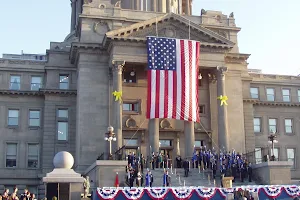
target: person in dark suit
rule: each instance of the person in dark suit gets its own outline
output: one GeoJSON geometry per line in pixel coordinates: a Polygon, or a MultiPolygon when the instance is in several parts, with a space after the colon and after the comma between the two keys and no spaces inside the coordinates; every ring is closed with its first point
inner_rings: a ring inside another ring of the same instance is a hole
{"type": "Polygon", "coordinates": [[[189,169],[189,162],[187,157],[183,164],[184,171],[185,177],[188,177],[189,169]]]}
{"type": "Polygon", "coordinates": [[[253,164],[249,163],[247,171],[248,174],[249,182],[252,182],[252,165],[253,164]]]}
{"type": "Polygon", "coordinates": [[[180,155],[179,154],[176,158],[177,168],[181,168],[181,164],[182,160],[180,155]]]}

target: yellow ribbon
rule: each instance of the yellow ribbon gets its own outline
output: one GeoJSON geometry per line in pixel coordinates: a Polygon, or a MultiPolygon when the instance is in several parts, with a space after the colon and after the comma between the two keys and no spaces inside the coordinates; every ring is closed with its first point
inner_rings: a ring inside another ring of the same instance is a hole
{"type": "Polygon", "coordinates": [[[115,91],[112,93],[115,98],[115,101],[121,101],[122,99],[122,91],[115,91]]]}
{"type": "Polygon", "coordinates": [[[216,98],[221,101],[220,106],[227,105],[229,105],[227,103],[228,97],[226,96],[221,95],[218,97],[216,98]]]}

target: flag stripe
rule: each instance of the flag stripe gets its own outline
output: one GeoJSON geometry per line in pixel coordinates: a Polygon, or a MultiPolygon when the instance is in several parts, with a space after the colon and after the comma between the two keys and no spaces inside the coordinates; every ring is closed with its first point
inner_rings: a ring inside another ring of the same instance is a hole
{"type": "Polygon", "coordinates": [[[168,112],[169,106],[168,108],[169,102],[168,104],[169,95],[168,97],[169,91],[168,93],[169,85],[168,87],[169,74],[169,70],[165,70],[163,71],[164,73],[165,78],[164,85],[164,95],[163,93],[164,98],[164,102],[163,113],[162,112],[163,116],[162,118],[167,118],[168,116],[168,112]]]}
{"type": "MultiPolygon", "coordinates": [[[[183,100],[181,102],[181,109],[178,111],[180,112],[179,119],[184,120],[185,120],[185,116],[186,96],[186,84],[185,67],[186,62],[185,51],[185,42],[186,41],[182,40],[180,42],[181,55],[180,53],[181,59],[181,65],[177,66],[179,70],[178,69],[178,74],[180,74],[182,75],[181,79],[181,88],[183,100]]],[[[179,86],[180,88],[180,85],[178,85],[179,86]]]]}
{"type": "Polygon", "coordinates": [[[200,53],[200,43],[197,42],[196,45],[196,53],[195,57],[196,61],[195,74],[196,96],[195,98],[196,102],[196,120],[194,121],[199,122],[200,122],[200,115],[198,102],[199,96],[199,83],[198,76],[197,76],[199,72],[199,67],[200,61],[199,57],[200,53]]]}
{"type": "Polygon", "coordinates": [[[146,116],[150,119],[155,118],[170,118],[189,121],[195,121],[199,122],[200,118],[199,116],[198,95],[198,71],[200,47],[199,42],[187,40],[183,40],[168,38],[160,38],[150,37],[148,40],[148,63],[149,61],[148,70],[148,93],[147,112],[146,116]]]}

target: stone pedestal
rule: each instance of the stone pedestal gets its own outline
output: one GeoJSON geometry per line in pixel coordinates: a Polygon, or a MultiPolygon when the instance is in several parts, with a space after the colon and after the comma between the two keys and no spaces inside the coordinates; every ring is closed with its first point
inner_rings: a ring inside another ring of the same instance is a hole
{"type": "Polygon", "coordinates": [[[286,185],[291,184],[291,172],[292,162],[284,161],[273,161],[269,162],[265,162],[258,164],[256,164],[252,165],[253,173],[253,178],[258,184],[271,185],[286,185]]]}
{"type": "Polygon", "coordinates": [[[116,173],[118,173],[119,183],[120,184],[125,183],[125,176],[127,175],[125,171],[126,167],[128,163],[127,161],[111,160],[98,160],[92,164],[85,172],[85,175],[90,177],[91,183],[91,190],[93,190],[97,188],[98,187],[114,187],[116,173]]]}
{"type": "Polygon", "coordinates": [[[54,157],[53,162],[54,166],[54,170],[46,175],[47,176],[43,178],[43,182],[46,187],[45,191],[45,195],[48,199],[52,199],[55,195],[58,199],[71,200],[81,200],[81,194],[83,190],[83,186],[84,178],[81,177],[81,174],[76,173],[71,167],[73,166],[74,162],[73,156],[67,152],[60,152],[54,157]]]}

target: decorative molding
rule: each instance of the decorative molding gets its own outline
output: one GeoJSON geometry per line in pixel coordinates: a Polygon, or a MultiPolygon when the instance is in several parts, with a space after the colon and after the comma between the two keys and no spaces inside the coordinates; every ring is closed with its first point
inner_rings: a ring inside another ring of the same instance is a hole
{"type": "Polygon", "coordinates": [[[0,94],[5,95],[19,95],[36,96],[42,96],[46,94],[55,94],[72,95],[77,95],[77,90],[68,90],[50,89],[41,89],[38,91],[31,91],[13,90],[0,90],[0,94]]]}
{"type": "Polygon", "coordinates": [[[170,120],[165,119],[162,119],[160,122],[160,128],[163,129],[172,129],[172,127],[169,121],[170,120]]]}
{"type": "Polygon", "coordinates": [[[109,27],[107,22],[103,20],[98,21],[100,22],[94,22],[93,29],[94,32],[97,33],[99,33],[97,31],[98,27],[101,27],[106,26],[108,31],[109,31],[109,27]]]}
{"type": "Polygon", "coordinates": [[[127,117],[129,118],[125,121],[125,127],[128,128],[138,128],[136,121],[130,116],[131,117],[127,117]]]}
{"type": "Polygon", "coordinates": [[[217,79],[215,74],[213,73],[208,73],[208,79],[210,83],[216,83],[217,79]]]}
{"type": "Polygon", "coordinates": [[[289,107],[300,107],[300,103],[286,102],[277,102],[261,101],[253,99],[243,99],[243,102],[248,103],[252,103],[254,105],[270,106],[274,106],[289,107]]]}

